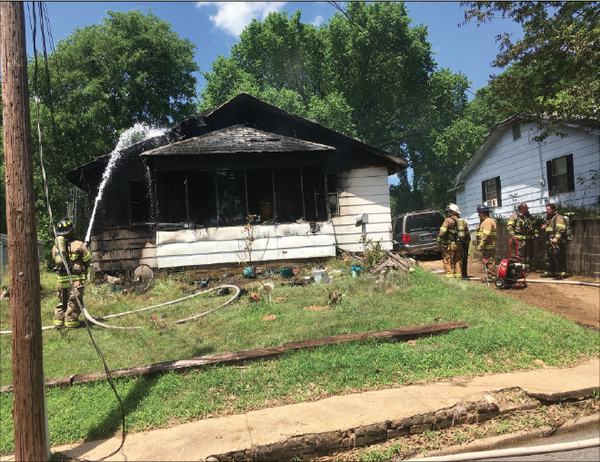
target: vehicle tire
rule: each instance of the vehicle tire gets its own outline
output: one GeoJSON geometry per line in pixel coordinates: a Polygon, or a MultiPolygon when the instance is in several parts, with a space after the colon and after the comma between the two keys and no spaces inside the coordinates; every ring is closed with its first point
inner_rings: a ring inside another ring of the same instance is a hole
{"type": "Polygon", "coordinates": [[[498,277],[495,281],[495,286],[500,289],[504,288],[505,286],[505,281],[503,279],[499,278],[498,277]]]}

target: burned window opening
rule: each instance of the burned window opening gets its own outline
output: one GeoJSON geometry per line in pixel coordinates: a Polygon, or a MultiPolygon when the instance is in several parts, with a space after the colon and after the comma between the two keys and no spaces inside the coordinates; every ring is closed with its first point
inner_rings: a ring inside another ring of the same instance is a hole
{"type": "Polygon", "coordinates": [[[155,172],[159,229],[170,229],[174,227],[195,228],[210,227],[239,226],[245,224],[248,215],[255,215],[257,222],[273,224],[278,223],[314,222],[328,220],[328,206],[327,179],[320,167],[302,169],[222,170],[209,172],[201,171],[175,172],[155,172]]]}
{"type": "Polygon", "coordinates": [[[328,203],[329,209],[331,216],[339,216],[339,205],[338,182],[338,178],[337,174],[329,174],[326,176],[327,184],[327,189],[328,203]]]}
{"type": "Polygon", "coordinates": [[[152,196],[152,184],[148,181],[140,180],[142,181],[129,181],[130,222],[131,225],[148,225],[154,222],[153,213],[154,215],[152,196]]]}

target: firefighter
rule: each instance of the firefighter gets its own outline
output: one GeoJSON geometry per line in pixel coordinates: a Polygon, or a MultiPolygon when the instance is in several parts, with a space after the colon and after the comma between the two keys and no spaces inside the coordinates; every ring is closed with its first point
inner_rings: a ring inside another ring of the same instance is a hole
{"type": "Polygon", "coordinates": [[[469,238],[468,228],[465,219],[459,218],[460,212],[456,204],[450,203],[446,208],[447,217],[440,229],[437,239],[437,247],[443,251],[443,258],[445,274],[446,278],[462,278],[462,263],[464,252],[463,242],[466,242],[469,238]]]}
{"type": "Polygon", "coordinates": [[[525,269],[528,273],[531,270],[530,266],[533,259],[533,238],[539,238],[539,232],[536,228],[532,217],[528,210],[528,206],[524,201],[517,206],[517,213],[512,214],[507,223],[507,229],[511,239],[516,238],[519,240],[518,245],[518,257],[522,258],[525,269]]]}
{"type": "Polygon", "coordinates": [[[566,235],[567,227],[564,217],[557,213],[556,206],[553,202],[546,205],[546,216],[542,228],[545,232],[546,236],[546,252],[549,268],[539,277],[546,278],[553,277],[560,280],[566,277],[566,235]]]}
{"type": "Polygon", "coordinates": [[[59,328],[64,326],[68,328],[76,328],[80,326],[79,316],[81,312],[80,306],[75,297],[83,304],[84,288],[87,272],[91,262],[91,256],[86,246],[83,242],[76,239],[74,225],[68,218],[64,218],[56,226],[57,242],[53,249],[52,253],[55,260],[57,275],[57,286],[59,302],[55,307],[54,318],[54,325],[59,328]],[[67,270],[67,264],[70,271],[73,284],[72,291],[67,270]]]}
{"type": "Polygon", "coordinates": [[[482,283],[494,282],[496,278],[498,270],[495,257],[496,251],[497,230],[495,220],[490,217],[490,208],[486,205],[481,205],[477,207],[477,211],[480,221],[480,223],[476,230],[477,249],[482,251],[482,260],[487,260],[486,267],[487,278],[483,278],[482,283]]]}

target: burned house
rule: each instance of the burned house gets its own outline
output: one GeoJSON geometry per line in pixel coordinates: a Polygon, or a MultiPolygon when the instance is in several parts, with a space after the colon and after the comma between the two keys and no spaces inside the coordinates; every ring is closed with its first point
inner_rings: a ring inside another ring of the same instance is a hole
{"type": "MultiPolygon", "coordinates": [[[[404,160],[242,93],[216,108],[199,115],[192,116],[160,136],[134,145],[123,151],[99,202],[92,228],[91,243],[94,272],[130,271],[143,264],[155,269],[211,268],[245,263],[294,261],[335,256],[338,249],[353,252],[363,252],[362,236],[381,243],[384,248],[391,249],[391,219],[387,177],[407,167],[404,160]],[[248,216],[256,217],[248,228],[248,216]]],[[[105,156],[67,173],[68,180],[88,193],[94,204],[109,157],[105,156]]]]}

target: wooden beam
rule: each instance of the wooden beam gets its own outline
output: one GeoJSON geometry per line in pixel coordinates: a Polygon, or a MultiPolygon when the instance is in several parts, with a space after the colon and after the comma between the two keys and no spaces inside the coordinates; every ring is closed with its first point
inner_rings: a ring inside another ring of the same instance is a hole
{"type": "MultiPolygon", "coordinates": [[[[392,338],[398,340],[409,340],[429,335],[435,335],[455,329],[468,327],[467,323],[462,321],[450,322],[360,333],[285,343],[280,346],[212,355],[140,366],[109,371],[112,377],[119,377],[160,373],[178,369],[197,368],[207,364],[224,363],[233,363],[279,355],[284,353],[288,350],[293,350],[351,341],[365,340],[371,338],[392,338]]],[[[84,383],[104,379],[106,375],[104,371],[85,374],[81,374],[46,380],[46,387],[69,386],[79,383],[84,383]]],[[[11,386],[0,387],[0,393],[13,391],[11,386]]]]}
{"type": "Polygon", "coordinates": [[[10,301],[12,332],[12,364],[14,391],[13,401],[15,459],[21,461],[36,461],[47,460],[50,455],[47,433],[44,390],[43,356],[39,263],[37,248],[37,239],[30,112],[23,2],[0,2],[0,36],[2,80],[3,126],[6,189],[6,208],[10,277],[10,301]]]}

